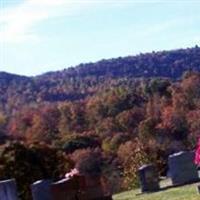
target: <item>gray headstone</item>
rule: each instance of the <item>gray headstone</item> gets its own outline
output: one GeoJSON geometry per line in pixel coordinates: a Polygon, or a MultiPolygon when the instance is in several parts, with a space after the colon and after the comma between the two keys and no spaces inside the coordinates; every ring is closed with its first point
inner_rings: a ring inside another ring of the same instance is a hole
{"type": "Polygon", "coordinates": [[[150,164],[148,165],[143,165],[143,166],[139,168],[138,172],[141,186],[141,191],[144,192],[151,192],[158,191],[160,187],[159,186],[159,179],[158,174],[154,165],[150,164]]]}
{"type": "Polygon", "coordinates": [[[17,200],[17,192],[16,183],[14,179],[8,179],[10,180],[0,181],[0,200],[17,200]]]}
{"type": "Polygon", "coordinates": [[[52,185],[51,183],[51,187],[52,199],[55,200],[77,200],[77,195],[79,188],[78,179],[75,177],[71,178],[66,178],[56,182],[55,181],[52,185]]]}
{"type": "Polygon", "coordinates": [[[172,180],[173,185],[180,185],[188,183],[191,183],[199,180],[197,168],[195,164],[194,163],[195,153],[191,151],[186,151],[188,152],[181,152],[170,155],[168,159],[168,164],[170,176],[172,180]]]}
{"type": "Polygon", "coordinates": [[[33,200],[52,200],[52,196],[50,190],[50,186],[52,182],[51,180],[41,180],[34,182],[31,186],[31,188],[33,200]]]}

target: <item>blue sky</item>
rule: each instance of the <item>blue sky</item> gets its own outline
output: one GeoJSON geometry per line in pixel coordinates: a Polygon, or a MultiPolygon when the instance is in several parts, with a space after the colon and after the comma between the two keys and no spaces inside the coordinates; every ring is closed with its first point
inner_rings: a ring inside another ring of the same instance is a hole
{"type": "Polygon", "coordinates": [[[58,70],[81,63],[97,61],[104,58],[109,58],[121,56],[134,55],[143,52],[191,47],[196,45],[200,45],[200,0],[0,0],[0,71],[5,71],[25,75],[35,75],[50,71],[58,70]]]}

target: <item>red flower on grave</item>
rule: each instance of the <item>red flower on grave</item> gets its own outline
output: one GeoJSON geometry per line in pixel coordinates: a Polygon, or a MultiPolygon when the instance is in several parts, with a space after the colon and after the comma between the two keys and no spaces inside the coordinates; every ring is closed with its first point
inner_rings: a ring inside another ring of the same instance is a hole
{"type": "Polygon", "coordinates": [[[200,139],[199,139],[197,147],[195,154],[195,164],[199,165],[200,167],[200,139]]]}

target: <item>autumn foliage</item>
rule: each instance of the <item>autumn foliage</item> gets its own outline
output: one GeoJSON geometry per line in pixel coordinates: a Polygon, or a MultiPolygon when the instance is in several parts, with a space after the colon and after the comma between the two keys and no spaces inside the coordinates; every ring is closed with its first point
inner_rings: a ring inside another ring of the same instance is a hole
{"type": "MultiPolygon", "coordinates": [[[[61,177],[72,167],[76,166],[86,173],[98,173],[108,178],[115,192],[122,189],[137,186],[137,168],[151,161],[155,163],[161,175],[166,175],[166,165],[168,155],[181,150],[194,150],[200,135],[200,73],[196,72],[200,65],[200,47],[190,49],[139,55],[139,56],[105,60],[99,62],[82,65],[59,72],[49,73],[35,77],[22,77],[1,73],[0,83],[0,169],[1,179],[13,176],[20,182],[19,177],[23,177],[23,181],[26,185],[39,178],[45,177],[56,178],[61,177]],[[40,163],[44,163],[43,168],[40,163]],[[67,168],[62,167],[66,164],[67,168]]],[[[199,164],[199,147],[195,161],[199,164]]],[[[21,193],[27,192],[19,182],[21,193]]]]}

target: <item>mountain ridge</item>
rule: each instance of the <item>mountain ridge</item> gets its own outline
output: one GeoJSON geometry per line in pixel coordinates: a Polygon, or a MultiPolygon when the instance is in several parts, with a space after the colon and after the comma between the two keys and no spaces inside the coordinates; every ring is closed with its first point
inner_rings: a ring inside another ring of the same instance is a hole
{"type": "Polygon", "coordinates": [[[16,110],[25,105],[47,102],[74,101],[84,99],[95,94],[103,88],[105,89],[113,86],[113,84],[122,84],[126,85],[130,82],[135,82],[137,78],[141,79],[158,78],[180,79],[184,72],[189,71],[200,71],[200,47],[196,46],[193,48],[181,49],[169,51],[163,51],[141,54],[134,56],[121,57],[101,60],[94,63],[81,64],[75,67],[71,67],[60,71],[49,72],[36,76],[25,76],[13,74],[5,72],[0,72],[0,110],[10,112],[16,110]]]}
{"type": "MultiPolygon", "coordinates": [[[[154,51],[145,53],[141,53],[134,55],[130,55],[121,57],[121,56],[113,58],[106,59],[102,59],[95,62],[91,62],[81,63],[75,66],[71,66],[60,70],[50,71],[37,75],[33,76],[29,76],[25,75],[17,74],[4,71],[0,71],[0,76],[7,74],[8,75],[24,77],[29,78],[36,78],[44,76],[48,76],[57,73],[65,73],[69,75],[73,72],[76,72],[78,76],[79,71],[83,69],[83,68],[87,68],[88,66],[92,67],[98,64],[102,65],[105,64],[109,66],[109,64],[115,61],[120,60],[124,60],[129,59],[136,60],[141,57],[142,58],[148,57],[150,55],[154,55],[158,57],[161,56],[169,54],[177,54],[178,52],[183,54],[187,51],[193,51],[198,50],[198,52],[200,48],[197,44],[195,47],[189,48],[182,48],[178,49],[170,50],[154,51]]],[[[179,58],[181,55],[180,53],[179,58]]]]}

